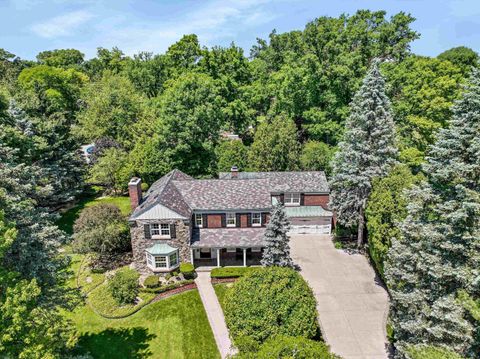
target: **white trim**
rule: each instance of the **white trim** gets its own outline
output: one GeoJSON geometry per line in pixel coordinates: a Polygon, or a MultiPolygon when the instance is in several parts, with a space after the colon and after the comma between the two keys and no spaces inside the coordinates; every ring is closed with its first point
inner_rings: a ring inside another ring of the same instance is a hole
{"type": "Polygon", "coordinates": [[[287,206],[300,206],[301,200],[301,193],[297,192],[288,192],[284,193],[284,205],[287,206]],[[287,199],[288,197],[288,201],[287,199]]]}
{"type": "Polygon", "coordinates": [[[194,218],[194,222],[195,220],[194,225],[198,228],[203,228],[203,215],[199,213],[195,213],[194,218]],[[200,224],[197,223],[197,220],[200,219],[200,224]]]}
{"type": "Polygon", "coordinates": [[[261,227],[262,225],[262,213],[258,212],[252,212],[251,215],[251,221],[252,227],[261,227]],[[259,215],[259,223],[254,223],[254,215],[259,215]]]}
{"type": "Polygon", "coordinates": [[[228,212],[226,214],[226,227],[236,227],[236,213],[232,213],[228,212]],[[229,219],[231,220],[233,217],[233,223],[228,224],[229,220],[229,219]],[[230,216],[230,218],[228,217],[230,216]]]}
{"type": "Polygon", "coordinates": [[[165,272],[170,271],[180,266],[179,250],[177,249],[176,251],[167,255],[153,255],[147,252],[146,253],[146,259],[148,268],[155,272],[165,272]],[[170,262],[172,256],[176,256],[176,263],[172,265],[170,262]],[[164,261],[165,266],[157,266],[157,263],[162,265],[164,261]],[[159,259],[157,262],[157,258],[159,259]],[[163,258],[163,260],[160,259],[163,258]]]}
{"type": "Polygon", "coordinates": [[[228,253],[236,253],[237,249],[238,248],[227,248],[226,251],[228,253]]]}

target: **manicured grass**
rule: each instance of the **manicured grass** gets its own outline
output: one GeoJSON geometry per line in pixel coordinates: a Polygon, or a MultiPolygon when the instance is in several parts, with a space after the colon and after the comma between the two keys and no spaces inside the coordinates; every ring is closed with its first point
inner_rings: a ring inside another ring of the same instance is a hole
{"type": "Polygon", "coordinates": [[[130,202],[129,198],[127,196],[113,197],[95,197],[96,193],[92,193],[79,199],[79,200],[75,206],[63,213],[57,222],[58,227],[63,230],[69,234],[73,234],[73,225],[75,221],[78,217],[82,209],[98,204],[112,204],[117,206],[125,216],[129,215],[131,211],[130,202]]]}
{"type": "Polygon", "coordinates": [[[200,298],[197,290],[186,292],[143,307],[140,311],[125,319],[106,319],[97,315],[88,307],[84,306],[67,315],[75,322],[80,335],[81,353],[89,352],[95,359],[126,358],[157,358],[161,359],[192,358],[207,359],[220,357],[200,298]]]}
{"type": "Polygon", "coordinates": [[[132,313],[146,305],[155,297],[155,293],[140,292],[138,296],[141,300],[139,303],[119,306],[111,295],[109,290],[107,284],[102,284],[89,293],[88,298],[89,304],[94,307],[97,312],[108,317],[119,317],[126,316],[132,313]]]}

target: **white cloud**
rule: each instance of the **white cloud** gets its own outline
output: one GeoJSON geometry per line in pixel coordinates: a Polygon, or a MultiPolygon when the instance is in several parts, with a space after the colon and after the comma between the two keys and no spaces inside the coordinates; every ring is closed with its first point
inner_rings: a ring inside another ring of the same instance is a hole
{"type": "Polygon", "coordinates": [[[219,39],[234,40],[245,27],[252,27],[272,21],[276,16],[265,6],[275,0],[214,0],[207,2],[203,2],[198,6],[162,21],[135,23],[130,22],[126,19],[123,23],[108,24],[103,21],[98,26],[98,33],[104,34],[99,40],[103,42],[102,46],[108,47],[117,46],[130,55],[139,51],[163,52],[173,43],[179,40],[183,35],[194,33],[198,35],[202,45],[211,45],[219,39]]]}
{"type": "Polygon", "coordinates": [[[58,16],[52,18],[46,21],[41,23],[35,24],[31,26],[31,30],[39,36],[46,38],[53,38],[71,35],[74,31],[93,17],[93,14],[87,11],[83,10],[78,10],[58,16]]]}

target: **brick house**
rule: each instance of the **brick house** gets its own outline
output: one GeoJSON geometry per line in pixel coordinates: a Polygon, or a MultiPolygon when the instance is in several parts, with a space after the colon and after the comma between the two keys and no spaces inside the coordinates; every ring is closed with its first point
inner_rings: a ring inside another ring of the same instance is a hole
{"type": "Polygon", "coordinates": [[[324,172],[239,172],[232,166],[232,172],[220,173],[219,179],[194,179],[178,170],[174,170],[155,182],[143,197],[140,178],[133,178],[129,184],[129,192],[133,212],[129,220],[131,229],[132,245],[135,265],[140,272],[168,272],[178,267],[181,262],[190,262],[197,266],[205,265],[214,266],[258,264],[261,258],[263,246],[263,236],[272,205],[279,201],[284,203],[292,225],[291,233],[317,233],[330,234],[332,226],[332,212],[328,211],[329,189],[324,172]]]}

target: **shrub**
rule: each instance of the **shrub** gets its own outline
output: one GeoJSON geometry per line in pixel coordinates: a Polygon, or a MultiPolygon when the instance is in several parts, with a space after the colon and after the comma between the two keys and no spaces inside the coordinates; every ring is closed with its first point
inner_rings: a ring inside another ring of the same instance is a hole
{"type": "Polygon", "coordinates": [[[298,273],[291,268],[269,267],[254,270],[238,280],[226,293],[224,301],[226,321],[235,343],[237,338],[244,336],[249,336],[260,344],[272,336],[280,334],[291,336],[299,336],[307,338],[314,338],[319,332],[317,321],[316,302],[312,291],[308,285],[298,273]]]}
{"type": "Polygon", "coordinates": [[[193,279],[195,276],[195,269],[192,263],[181,263],[180,266],[180,271],[183,275],[185,279],[193,279]]]}
{"type": "Polygon", "coordinates": [[[410,359],[462,359],[462,356],[452,351],[442,348],[432,346],[420,345],[413,346],[409,346],[406,351],[410,359]]]}
{"type": "Polygon", "coordinates": [[[143,283],[145,287],[150,288],[155,288],[159,287],[159,277],[155,275],[151,275],[146,278],[145,277],[144,283],[143,283]]]}
{"type": "Polygon", "coordinates": [[[185,280],[183,281],[171,283],[153,288],[142,288],[141,291],[147,293],[153,293],[158,294],[174,289],[184,286],[188,284],[194,283],[194,281],[192,280],[185,280]]]}
{"type": "Polygon", "coordinates": [[[83,209],[74,225],[73,246],[75,251],[83,253],[88,252],[94,252],[101,255],[125,252],[130,250],[131,246],[128,223],[118,207],[110,204],[100,204],[83,209]]]}
{"type": "Polygon", "coordinates": [[[258,268],[252,267],[221,267],[219,268],[214,268],[211,272],[211,278],[235,278],[242,277],[247,274],[258,268]]]}
{"type": "Polygon", "coordinates": [[[292,358],[299,359],[330,359],[341,358],[329,352],[329,348],[325,343],[308,339],[301,337],[291,337],[282,335],[278,335],[266,341],[256,353],[248,353],[239,355],[235,358],[242,359],[268,359],[272,358],[281,359],[288,359],[292,358]]]}
{"type": "Polygon", "coordinates": [[[139,291],[138,284],[139,275],[136,271],[129,268],[124,268],[117,271],[114,275],[109,281],[108,284],[109,289],[112,296],[120,305],[134,303],[139,291]]]}

